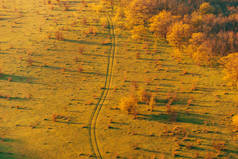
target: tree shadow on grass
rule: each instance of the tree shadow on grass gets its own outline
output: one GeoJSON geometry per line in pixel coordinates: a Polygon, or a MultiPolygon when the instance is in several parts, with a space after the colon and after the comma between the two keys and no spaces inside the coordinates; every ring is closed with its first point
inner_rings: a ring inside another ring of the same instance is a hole
{"type": "Polygon", "coordinates": [[[107,75],[103,73],[93,72],[80,72],[83,74],[94,75],[101,76],[105,76],[107,75]]]}
{"type": "MultiPolygon", "coordinates": [[[[35,67],[40,67],[48,69],[57,70],[62,70],[64,72],[77,72],[79,71],[63,68],[65,67],[60,67],[47,65],[43,66],[33,65],[35,67]]],[[[94,72],[84,71],[79,73],[91,75],[106,76],[106,74],[102,73],[94,72]]]]}
{"type": "Polygon", "coordinates": [[[81,44],[92,45],[102,45],[100,43],[91,41],[79,40],[75,40],[65,39],[62,41],[68,42],[81,44]]]}
{"type": "Polygon", "coordinates": [[[12,75],[6,74],[2,74],[1,72],[0,76],[0,80],[8,80],[12,82],[16,82],[27,83],[33,83],[32,79],[33,81],[33,79],[28,77],[22,76],[12,75]]]}
{"type": "Polygon", "coordinates": [[[229,153],[238,154],[238,150],[236,150],[224,149],[223,151],[227,153],[229,153]]]}
{"type": "Polygon", "coordinates": [[[48,65],[41,66],[35,65],[31,65],[35,67],[50,69],[55,70],[60,70],[64,72],[77,72],[77,71],[69,69],[67,69],[63,67],[54,66],[48,65]]]}
{"type": "MultiPolygon", "coordinates": [[[[203,118],[207,117],[202,115],[197,114],[177,112],[176,122],[186,123],[197,124],[195,125],[200,125],[204,124],[204,122],[203,118]]],[[[165,114],[166,113],[162,114],[148,114],[150,115],[144,114],[140,114],[138,117],[138,119],[144,120],[155,121],[167,123],[171,121],[171,116],[169,114],[165,114]]]]}
{"type": "Polygon", "coordinates": [[[9,54],[5,52],[4,52],[0,52],[0,54],[9,54]]]}
{"type": "MultiPolygon", "coordinates": [[[[0,151],[0,158],[3,159],[17,159],[17,156],[14,154],[10,152],[4,152],[0,151]]],[[[1,147],[0,150],[2,149],[1,147]]]]}
{"type": "Polygon", "coordinates": [[[154,150],[150,150],[145,148],[137,147],[136,150],[139,150],[152,153],[158,153],[156,154],[160,153],[161,153],[161,152],[154,150]]]}
{"type": "MultiPolygon", "coordinates": [[[[188,99],[186,98],[179,98],[181,99],[177,99],[173,101],[171,105],[187,105],[188,101],[188,99]]],[[[156,101],[156,105],[161,106],[162,106],[166,105],[169,101],[169,99],[156,99],[155,103],[156,101]]],[[[193,106],[193,104],[190,104],[190,106],[193,106]]]]}
{"type": "Polygon", "coordinates": [[[16,140],[9,138],[4,138],[0,137],[0,142],[15,142],[16,140]]]}
{"type": "Polygon", "coordinates": [[[16,154],[9,151],[11,151],[11,147],[9,147],[3,144],[6,143],[10,143],[15,142],[15,140],[8,138],[0,138],[0,159],[25,159],[27,158],[22,155],[16,154]]]}
{"type": "Polygon", "coordinates": [[[27,98],[16,97],[6,96],[0,95],[0,99],[4,99],[13,100],[17,100],[19,101],[30,100],[27,98]]]}

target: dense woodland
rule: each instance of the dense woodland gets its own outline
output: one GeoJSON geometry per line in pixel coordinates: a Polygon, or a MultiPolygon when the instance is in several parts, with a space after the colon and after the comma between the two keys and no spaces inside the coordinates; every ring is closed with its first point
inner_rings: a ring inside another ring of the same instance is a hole
{"type": "Polygon", "coordinates": [[[103,3],[111,9],[112,9],[114,14],[117,25],[121,30],[127,30],[131,32],[131,37],[135,40],[146,40],[147,32],[153,35],[155,40],[158,39],[163,39],[176,48],[175,50],[175,54],[189,55],[197,65],[212,65],[220,63],[224,65],[226,69],[227,79],[232,78],[233,85],[237,85],[238,77],[238,65],[235,59],[238,57],[235,53],[238,52],[238,0],[145,0],[120,0],[116,2],[109,0],[104,0],[103,3]],[[230,57],[219,59],[230,54],[230,57]]]}

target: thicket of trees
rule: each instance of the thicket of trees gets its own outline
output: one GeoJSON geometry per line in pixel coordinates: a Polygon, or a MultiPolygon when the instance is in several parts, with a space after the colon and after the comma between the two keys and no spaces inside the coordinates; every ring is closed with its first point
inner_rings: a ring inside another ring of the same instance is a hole
{"type": "Polygon", "coordinates": [[[181,52],[190,54],[196,63],[200,65],[211,64],[215,57],[225,56],[234,52],[238,52],[238,0],[118,0],[115,4],[114,8],[115,12],[115,18],[118,23],[120,28],[130,30],[134,39],[143,39],[144,31],[151,32],[157,38],[164,38],[172,45],[178,48],[181,52]]]}
{"type": "Polygon", "coordinates": [[[105,3],[110,4],[109,2],[113,1],[113,11],[114,17],[118,27],[122,30],[129,30],[132,38],[138,40],[145,39],[146,32],[153,34],[155,39],[165,39],[170,44],[176,48],[175,52],[179,52],[179,54],[183,54],[190,55],[196,64],[201,65],[211,65],[218,62],[221,57],[229,56],[233,58],[226,58],[226,60],[222,62],[227,70],[226,72],[227,76],[238,83],[238,69],[235,68],[238,57],[236,53],[235,57],[230,55],[238,52],[238,0],[116,0],[101,0],[105,3]],[[232,71],[227,68],[232,66],[233,67],[232,71]],[[237,71],[237,76],[232,72],[237,71]]]}

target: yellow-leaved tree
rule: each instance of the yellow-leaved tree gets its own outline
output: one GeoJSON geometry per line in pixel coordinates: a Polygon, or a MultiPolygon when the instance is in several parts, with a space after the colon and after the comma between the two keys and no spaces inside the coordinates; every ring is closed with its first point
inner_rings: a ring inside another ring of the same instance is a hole
{"type": "Polygon", "coordinates": [[[160,13],[152,17],[149,21],[150,22],[149,29],[152,33],[153,32],[156,37],[165,38],[166,38],[166,35],[168,31],[168,29],[171,24],[175,19],[175,16],[172,15],[171,12],[164,10],[160,12],[158,12],[160,13]]]}
{"type": "Polygon", "coordinates": [[[125,16],[126,18],[124,8],[120,7],[117,7],[116,10],[114,18],[114,22],[116,23],[117,27],[118,28],[122,30],[125,29],[125,25],[126,27],[125,22],[125,16]]]}
{"type": "Polygon", "coordinates": [[[194,53],[193,53],[192,57],[194,61],[197,65],[210,65],[214,64],[214,59],[212,49],[207,41],[204,42],[200,45],[198,47],[194,53]]]}
{"type": "Polygon", "coordinates": [[[154,15],[156,11],[157,1],[153,0],[133,0],[127,5],[129,6],[125,6],[125,12],[127,24],[127,28],[131,29],[133,26],[138,25],[144,25],[146,24],[148,19],[152,17],[154,15]]]}
{"type": "Polygon", "coordinates": [[[225,74],[224,79],[229,83],[227,84],[234,86],[232,87],[238,88],[238,52],[234,53],[232,53],[222,58],[221,57],[221,62],[224,66],[224,72],[225,74]]]}
{"type": "Polygon", "coordinates": [[[192,32],[191,28],[189,24],[186,24],[181,21],[177,21],[179,22],[174,23],[167,34],[167,39],[170,44],[180,49],[184,48],[188,43],[189,38],[190,39],[192,32]]]}
{"type": "Polygon", "coordinates": [[[138,26],[134,26],[131,30],[130,33],[131,31],[131,38],[135,40],[143,40],[146,36],[147,31],[145,27],[143,26],[145,25],[136,25],[138,26]]]}
{"type": "Polygon", "coordinates": [[[196,32],[198,33],[194,33],[192,34],[190,39],[189,40],[189,45],[185,47],[187,48],[183,49],[185,50],[183,51],[192,57],[194,56],[192,55],[196,52],[197,52],[198,49],[201,44],[205,41],[206,37],[206,35],[205,34],[201,32],[196,32]]]}
{"type": "Polygon", "coordinates": [[[215,9],[214,7],[209,4],[211,3],[205,2],[201,4],[199,10],[200,13],[203,14],[210,14],[214,13],[215,9]]]}

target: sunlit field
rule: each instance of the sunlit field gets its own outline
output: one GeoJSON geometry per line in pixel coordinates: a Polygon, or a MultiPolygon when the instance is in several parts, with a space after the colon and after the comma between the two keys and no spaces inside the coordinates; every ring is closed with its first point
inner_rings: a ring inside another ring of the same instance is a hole
{"type": "Polygon", "coordinates": [[[198,2],[173,0],[169,1],[144,0],[119,0],[115,1],[107,0],[0,0],[0,159],[85,159],[89,158],[106,159],[154,159],[193,158],[210,159],[221,158],[234,159],[238,158],[238,84],[238,16],[237,1],[219,0],[219,3],[211,0],[198,2]]]}

